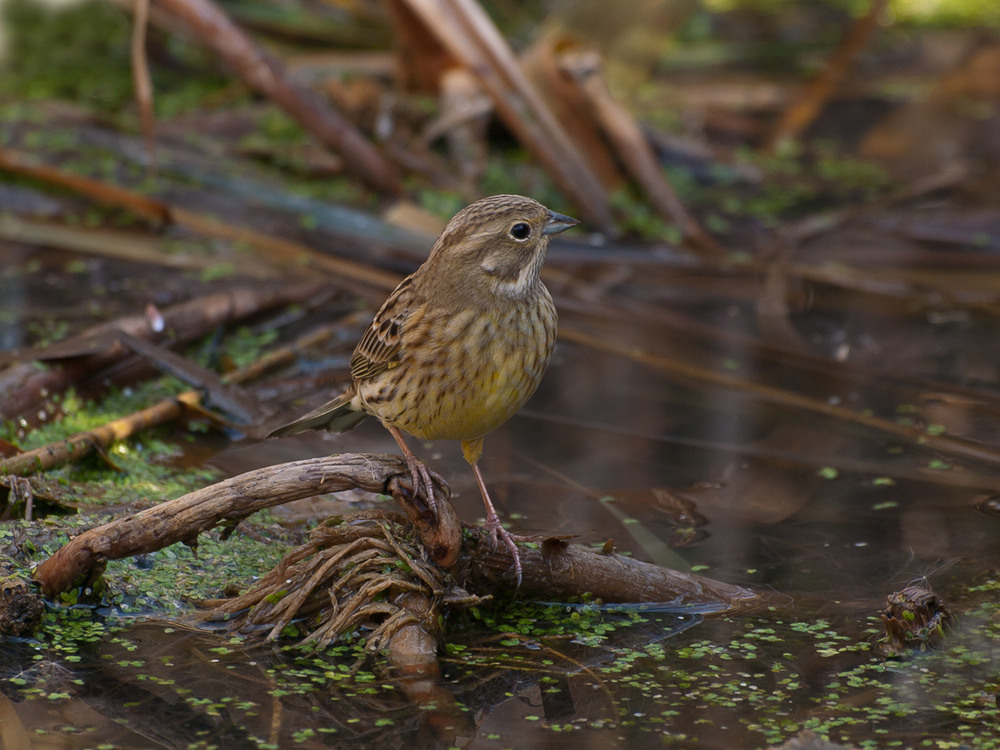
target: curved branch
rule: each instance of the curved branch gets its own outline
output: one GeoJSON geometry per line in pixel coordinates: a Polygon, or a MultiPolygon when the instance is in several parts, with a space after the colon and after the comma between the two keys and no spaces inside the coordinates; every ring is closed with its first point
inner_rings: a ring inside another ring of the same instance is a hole
{"type": "Polygon", "coordinates": [[[48,597],[69,589],[102,570],[105,562],[158,550],[178,542],[192,542],[199,534],[225,522],[239,521],[260,510],[310,496],[358,488],[377,493],[391,494],[403,506],[432,560],[441,567],[450,567],[458,557],[461,539],[461,526],[449,502],[439,502],[436,509],[409,500],[410,472],[400,457],[369,454],[342,454],[292,462],[250,471],[87,531],[72,539],[36,569],[34,577],[48,597]]]}

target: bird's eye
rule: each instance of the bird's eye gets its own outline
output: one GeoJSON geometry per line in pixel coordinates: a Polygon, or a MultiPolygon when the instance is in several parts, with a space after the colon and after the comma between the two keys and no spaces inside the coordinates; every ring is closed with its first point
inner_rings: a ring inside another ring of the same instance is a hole
{"type": "Polygon", "coordinates": [[[523,222],[519,222],[514,224],[509,231],[509,235],[516,240],[525,240],[531,235],[531,228],[529,224],[523,222]]]}

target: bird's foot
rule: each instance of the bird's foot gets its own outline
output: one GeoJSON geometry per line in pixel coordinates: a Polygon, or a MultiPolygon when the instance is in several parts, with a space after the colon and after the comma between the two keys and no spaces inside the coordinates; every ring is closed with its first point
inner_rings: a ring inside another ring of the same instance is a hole
{"type": "Polygon", "coordinates": [[[522,566],[516,541],[525,541],[529,537],[522,537],[512,534],[503,528],[501,520],[495,513],[487,516],[484,527],[490,542],[490,549],[496,551],[498,544],[502,541],[509,551],[513,559],[513,568],[515,579],[515,594],[519,588],[522,580],[522,566]]]}
{"type": "Polygon", "coordinates": [[[442,476],[431,470],[418,458],[410,453],[405,459],[410,472],[411,480],[411,499],[416,500],[422,488],[429,509],[436,514],[437,499],[434,486],[435,482],[443,486],[448,487],[442,476]]]}

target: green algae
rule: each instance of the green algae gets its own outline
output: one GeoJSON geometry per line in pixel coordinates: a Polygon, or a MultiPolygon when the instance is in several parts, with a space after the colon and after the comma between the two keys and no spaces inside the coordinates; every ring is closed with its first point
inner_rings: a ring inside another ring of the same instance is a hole
{"type": "MultiPolygon", "coordinates": [[[[879,626],[875,617],[860,621],[842,616],[792,619],[778,610],[751,618],[726,618],[677,626],[676,615],[651,608],[606,608],[595,602],[574,605],[519,602],[495,607],[481,606],[452,617],[440,658],[459,705],[479,706],[485,684],[502,700],[516,699],[528,687],[556,699],[565,693],[568,678],[579,692],[582,684],[606,697],[606,703],[563,718],[527,712],[522,718],[546,732],[561,734],[612,729],[641,743],[646,736],[669,745],[698,746],[700,723],[724,726],[730,747],[776,745],[807,729],[831,741],[865,747],[887,747],[900,736],[903,747],[998,747],[1000,679],[993,667],[1000,649],[996,578],[990,578],[967,590],[960,624],[941,649],[886,662],[868,647],[879,626]]],[[[366,661],[365,635],[357,631],[327,649],[281,647],[265,669],[273,698],[345,702],[343,725],[327,728],[338,735],[378,717],[382,729],[406,725],[420,707],[399,703],[398,688],[384,676],[378,662],[366,661]]],[[[149,565],[122,561],[109,566],[103,598],[114,604],[109,622],[128,622],[129,607],[161,612],[187,606],[188,596],[212,595],[234,579],[250,580],[278,561],[268,545],[222,543],[205,534],[197,555],[182,546],[158,553],[149,565]]],[[[76,595],[70,594],[59,606],[60,632],[50,626],[44,633],[46,658],[76,658],[71,642],[78,641],[84,650],[111,631],[97,627],[76,595]]],[[[242,705],[256,712],[258,703],[241,696],[182,695],[183,671],[172,677],[150,677],[209,714],[242,705]]],[[[121,669],[142,673],[151,667],[142,647],[129,646],[127,634],[117,633],[123,653],[114,662],[121,669]]],[[[232,638],[205,649],[234,668],[246,657],[239,639],[232,638]]],[[[66,691],[54,679],[32,683],[32,697],[59,701],[66,691]]]]}
{"type": "MultiPolygon", "coordinates": [[[[101,506],[116,503],[146,505],[175,497],[202,486],[219,475],[210,469],[172,465],[183,453],[173,426],[165,425],[141,433],[128,440],[114,442],[101,453],[95,453],[78,462],[49,470],[44,475],[47,482],[60,484],[63,488],[62,499],[76,504],[101,506]]],[[[99,402],[83,399],[73,390],[52,396],[45,409],[48,419],[38,426],[29,430],[22,424],[8,422],[0,428],[0,438],[16,443],[23,450],[30,450],[58,442],[144,408],[158,401],[173,397],[187,388],[174,378],[158,378],[133,388],[113,389],[99,402]]]]}

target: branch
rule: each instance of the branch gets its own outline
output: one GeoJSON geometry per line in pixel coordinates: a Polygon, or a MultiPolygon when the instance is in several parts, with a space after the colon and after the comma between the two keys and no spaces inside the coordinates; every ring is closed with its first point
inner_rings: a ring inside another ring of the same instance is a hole
{"type": "Polygon", "coordinates": [[[158,5],[188,25],[211,49],[236,70],[248,86],[271,99],[282,108],[304,128],[338,153],[352,172],[369,186],[381,194],[399,196],[403,194],[403,186],[395,169],[351,123],[310,91],[291,82],[278,62],[267,55],[210,0],[157,0],[158,5]]]}
{"type": "Polygon", "coordinates": [[[105,374],[110,368],[133,362],[138,367],[150,367],[137,356],[130,353],[117,339],[121,331],[150,340],[168,338],[175,343],[191,341],[212,330],[220,324],[240,319],[267,309],[305,300],[323,288],[316,282],[301,282],[276,289],[243,287],[196,298],[174,306],[162,312],[163,322],[162,332],[157,332],[146,314],[126,316],[91,328],[51,346],[32,352],[29,358],[51,364],[58,360],[59,366],[40,368],[35,360],[14,365],[0,372],[0,419],[20,419],[38,411],[47,399],[88,375],[105,374]]]}
{"type": "Polygon", "coordinates": [[[408,501],[410,473],[402,457],[365,454],[342,454],[287,463],[250,471],[87,531],[74,538],[38,567],[34,576],[47,596],[54,596],[101,572],[106,561],[148,553],[181,542],[193,543],[199,534],[225,522],[237,522],[260,510],[310,496],[357,488],[380,494],[392,494],[407,512],[432,560],[442,567],[448,567],[456,561],[462,531],[450,503],[442,502],[437,509],[408,501]]]}
{"type": "MultiPolygon", "coordinates": [[[[787,604],[787,597],[771,596],[742,587],[641,561],[612,552],[606,552],[548,537],[536,544],[518,545],[523,571],[519,592],[529,598],[558,601],[576,599],[589,594],[607,603],[668,603],[672,605],[697,607],[699,612],[756,611],[779,602],[787,604]]],[[[513,562],[509,552],[502,544],[492,551],[484,529],[475,527],[467,530],[468,539],[463,546],[463,554],[453,573],[458,581],[472,593],[482,595],[513,586],[506,578],[513,562]]]]}

